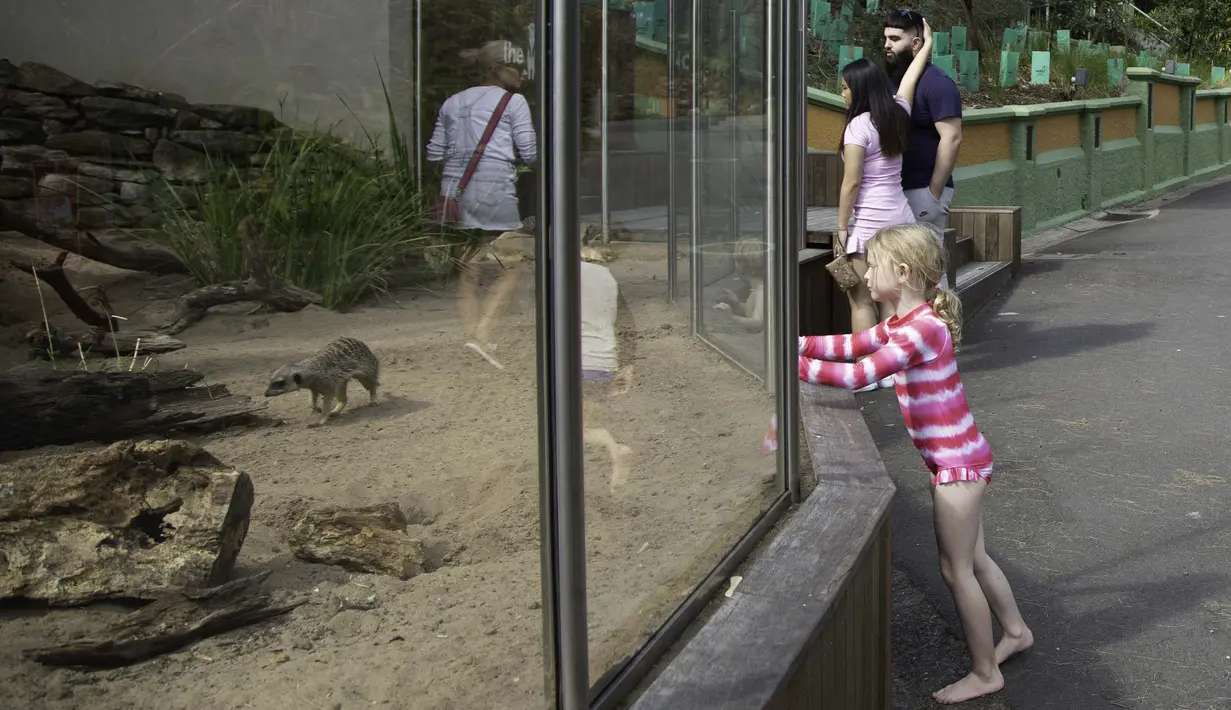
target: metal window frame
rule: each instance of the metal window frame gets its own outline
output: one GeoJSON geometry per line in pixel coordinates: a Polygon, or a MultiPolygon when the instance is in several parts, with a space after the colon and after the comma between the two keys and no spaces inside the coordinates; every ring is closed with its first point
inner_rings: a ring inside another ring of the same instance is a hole
{"type": "MultiPolygon", "coordinates": [[[[806,152],[806,7],[786,0],[766,0],[766,165],[767,169],[766,228],[769,242],[767,324],[769,384],[775,386],[779,431],[778,466],[782,491],[729,552],[649,640],[622,664],[589,688],[581,409],[580,296],[580,240],[549,238],[553,234],[573,234],[579,225],[580,123],[580,4],[566,0],[540,0],[535,31],[540,63],[538,131],[542,147],[536,240],[540,266],[536,276],[541,558],[545,696],[555,710],[589,710],[615,707],[636,687],[697,618],[713,596],[794,501],[800,501],[797,352],[794,344],[798,334],[798,254],[795,236],[806,227],[804,156],[806,152]]],[[[689,123],[690,161],[691,322],[694,335],[699,335],[695,313],[699,289],[699,119],[695,79],[689,123]]],[[[675,137],[670,139],[668,259],[675,263],[675,137]]],[[[696,42],[701,0],[685,0],[692,4],[690,42],[696,42]]],[[[674,48],[675,1],[669,0],[669,44],[674,48]]],[[[701,65],[693,50],[690,70],[694,79],[701,65]]],[[[668,53],[669,71],[674,79],[674,54],[668,53]]],[[[669,98],[675,100],[675,82],[669,81],[669,98]]],[[[675,278],[670,278],[670,297],[675,298],[675,278]]],[[[678,124],[671,110],[672,132],[678,124]]]]}
{"type": "Polygon", "coordinates": [[[545,690],[549,707],[561,710],[582,710],[588,706],[589,682],[583,470],[580,299],[580,239],[570,237],[579,230],[580,124],[580,3],[569,0],[539,0],[535,32],[542,71],[537,85],[539,104],[540,165],[536,249],[539,259],[536,280],[539,469],[540,475],[540,538],[545,690]]]}

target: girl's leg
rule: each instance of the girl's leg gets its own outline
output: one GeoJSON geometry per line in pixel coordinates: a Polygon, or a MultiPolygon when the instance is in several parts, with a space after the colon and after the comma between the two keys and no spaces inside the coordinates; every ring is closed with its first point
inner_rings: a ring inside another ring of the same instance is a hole
{"type": "Polygon", "coordinates": [[[982,498],[987,484],[983,481],[946,483],[932,486],[935,534],[937,539],[942,575],[951,591],[971,656],[972,664],[970,673],[960,680],[934,693],[933,698],[941,704],[955,704],[1002,690],[1004,682],[995,659],[991,613],[988,602],[975,574],[975,561],[981,524],[982,498]]]}
{"type": "Polygon", "coordinates": [[[591,444],[603,446],[607,451],[611,460],[612,470],[609,488],[612,492],[624,485],[628,479],[628,457],[633,452],[629,446],[618,443],[610,432],[604,428],[592,428],[588,425],[594,422],[599,409],[597,404],[584,398],[583,392],[583,440],[585,444],[591,444]]]}
{"type": "Polygon", "coordinates": [[[868,265],[865,256],[861,254],[851,254],[850,261],[853,269],[860,278],[860,282],[853,288],[846,293],[850,302],[852,333],[858,333],[871,328],[877,324],[878,313],[870,292],[863,279],[868,269],[868,265]]]}
{"type": "Polygon", "coordinates": [[[465,331],[472,333],[477,322],[479,306],[478,291],[478,264],[472,260],[459,265],[459,282],[458,286],[459,300],[459,309],[465,331]]]}
{"type": "Polygon", "coordinates": [[[974,572],[994,615],[1004,631],[1002,639],[995,647],[995,659],[998,666],[1014,655],[1031,647],[1033,643],[1033,634],[1025,623],[1019,610],[1008,581],[998,566],[985,552],[983,526],[980,524],[974,562],[974,572]]]}
{"type": "Polygon", "coordinates": [[[481,317],[475,327],[474,333],[476,341],[482,346],[490,343],[488,338],[492,320],[508,299],[520,278],[521,272],[520,265],[511,262],[499,275],[491,293],[485,298],[486,303],[481,317]]]}
{"type": "MultiPolygon", "coordinates": [[[[851,262],[854,269],[861,279],[858,285],[847,292],[851,308],[852,333],[858,333],[876,326],[880,313],[863,278],[869,268],[866,259],[866,255],[851,255],[851,262]]],[[[878,387],[887,388],[892,386],[892,378],[886,378],[877,383],[858,390],[860,392],[870,391],[878,387]]],[[[889,317],[884,315],[881,320],[889,317]]],[[[879,305],[885,308],[885,303],[879,305]]]]}

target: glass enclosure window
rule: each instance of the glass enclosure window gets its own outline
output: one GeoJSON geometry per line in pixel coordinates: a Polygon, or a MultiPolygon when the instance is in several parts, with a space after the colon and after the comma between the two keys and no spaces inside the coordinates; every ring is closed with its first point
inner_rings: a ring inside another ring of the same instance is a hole
{"type": "Polygon", "coordinates": [[[539,473],[556,465],[561,425],[540,401],[544,383],[563,372],[552,318],[542,304],[569,279],[546,250],[575,239],[579,250],[583,469],[555,473],[583,480],[589,686],[602,691],[784,492],[784,471],[765,444],[772,414],[787,406],[772,363],[784,359],[774,313],[784,261],[772,154],[782,143],[770,122],[768,0],[584,0],[581,5],[581,92],[547,97],[553,109],[581,116],[578,223],[545,230],[538,211],[544,156],[543,55],[538,0],[286,0],[270,3],[63,2],[15,3],[0,20],[0,212],[4,255],[27,266],[0,274],[2,326],[12,332],[0,354],[11,393],[54,379],[60,388],[124,388],[82,416],[9,437],[0,458],[0,483],[42,469],[77,471],[116,440],[143,439],[134,449],[112,448],[103,493],[41,509],[81,511],[80,534],[100,536],[99,550],[21,587],[0,588],[0,687],[15,689],[8,706],[33,708],[49,692],[21,681],[41,671],[21,651],[100,633],[128,613],[119,605],[30,614],[8,597],[60,604],[147,595],[159,580],[172,587],[268,574],[259,590],[305,603],[280,616],[60,690],[75,704],[196,707],[203,687],[228,707],[544,708],[552,694],[555,615],[542,532],[563,517],[539,473]],[[104,562],[122,572],[89,575],[104,562]]]}
{"type": "Polygon", "coordinates": [[[767,144],[764,20],[767,2],[612,2],[604,9],[601,1],[583,6],[583,48],[607,47],[582,69],[583,101],[594,107],[584,113],[581,224],[582,358],[586,452],[585,501],[590,678],[593,685],[639,649],[781,492],[775,459],[760,448],[777,400],[766,369],[767,336],[765,294],[771,239],[767,233],[767,144]]]}
{"type": "MultiPolygon", "coordinates": [[[[535,3],[422,0],[285,0],[255,3],[67,0],[55,3],[6,3],[0,21],[0,89],[8,90],[0,114],[0,207],[34,225],[28,237],[2,232],[4,366],[26,364],[25,332],[53,330],[54,348],[36,337],[35,371],[173,384],[147,403],[165,417],[194,415],[206,425],[152,437],[186,438],[218,459],[184,466],[220,477],[233,468],[251,477],[255,501],[233,576],[272,573],[260,589],[308,603],[280,616],[105,675],[62,674],[51,692],[27,679],[48,674],[20,651],[103,632],[125,609],[92,606],[42,615],[0,614],[0,680],[6,707],[91,706],[241,707],[543,708],[533,231],[522,232],[521,163],[535,164],[528,30],[535,3]],[[494,82],[505,82],[519,97],[506,108],[517,129],[498,132],[462,201],[464,223],[445,229],[430,215],[442,181],[460,173],[495,105],[494,82]],[[118,338],[95,337],[48,284],[7,266],[10,257],[51,272],[61,248],[84,252],[63,262],[63,274],[100,319],[114,313],[118,338]],[[244,299],[210,290],[189,309],[177,298],[223,283],[247,284],[244,299]],[[181,348],[162,353],[151,330],[175,322],[181,348]],[[353,374],[344,408],[333,379],[353,374]],[[192,390],[181,392],[185,369],[201,377],[192,390]],[[491,40],[508,40],[493,62],[491,40]]],[[[172,539],[192,521],[215,531],[214,507],[165,514],[172,539]]],[[[1,481],[19,466],[47,461],[55,450],[3,452],[1,481]]],[[[139,567],[151,574],[174,561],[148,551],[139,567]]],[[[136,580],[102,590],[105,596],[133,596],[136,580]]],[[[50,428],[26,443],[74,438],[50,428]]],[[[170,481],[151,500],[167,501],[179,489],[170,481]]],[[[53,584],[22,593],[26,597],[55,596],[53,584]]],[[[133,406],[112,416],[139,419],[133,406]]]]}

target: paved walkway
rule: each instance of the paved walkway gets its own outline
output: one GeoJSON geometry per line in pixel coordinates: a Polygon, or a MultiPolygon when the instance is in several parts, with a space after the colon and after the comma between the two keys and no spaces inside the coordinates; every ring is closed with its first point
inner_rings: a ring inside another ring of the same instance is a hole
{"type": "MultiPolygon", "coordinates": [[[[1033,651],[1005,665],[1007,689],[999,698],[976,706],[1076,710],[1101,708],[1227,710],[1231,702],[1231,386],[1231,185],[1224,182],[1162,206],[1157,217],[1094,231],[1062,243],[1033,240],[1042,249],[1026,259],[1020,277],[969,328],[959,364],[975,416],[993,447],[997,465],[985,512],[989,548],[1013,584],[1037,639],[1033,651]]],[[[899,490],[894,508],[896,622],[895,659],[900,680],[899,707],[924,707],[917,699],[965,671],[965,654],[952,637],[930,638],[912,607],[936,608],[953,629],[957,627],[954,609],[938,572],[925,470],[904,432],[891,390],[865,397],[863,409],[899,490]]]]}

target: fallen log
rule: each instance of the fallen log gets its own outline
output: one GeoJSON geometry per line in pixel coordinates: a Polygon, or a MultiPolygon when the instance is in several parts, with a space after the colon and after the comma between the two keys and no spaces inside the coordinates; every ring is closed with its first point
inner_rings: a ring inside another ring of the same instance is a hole
{"type": "Polygon", "coordinates": [[[90,326],[115,330],[120,330],[121,319],[115,318],[108,312],[97,312],[71,284],[63,267],[69,253],[63,250],[53,263],[39,263],[10,260],[10,266],[36,277],[53,289],[73,314],[80,320],[90,326]]]}
{"type": "Polygon", "coordinates": [[[250,423],[265,406],[244,396],[230,394],[224,385],[195,386],[204,376],[192,370],[175,370],[160,372],[137,372],[54,370],[33,366],[25,366],[0,374],[0,452],[89,441],[108,443],[131,437],[180,431],[207,432],[231,425],[250,423]]]}
{"type": "Polygon", "coordinates": [[[246,216],[239,223],[238,230],[249,274],[247,279],[203,286],[180,297],[177,301],[175,315],[163,330],[172,335],[179,333],[204,318],[210,308],[230,303],[251,302],[261,303],[272,310],[280,312],[296,312],[310,305],[319,305],[324,301],[320,295],[288,283],[275,275],[260,250],[252,217],[246,216]]]}
{"type": "Polygon", "coordinates": [[[57,328],[36,327],[29,330],[25,337],[31,348],[30,357],[46,360],[51,359],[53,354],[56,359],[79,359],[79,354],[87,358],[115,358],[163,354],[180,350],[186,347],[186,343],[161,333],[146,331],[116,332],[96,327],[85,331],[68,331],[57,328]]]}
{"type": "Polygon", "coordinates": [[[11,230],[40,241],[61,250],[68,251],[89,259],[120,268],[159,274],[187,274],[187,268],[168,250],[152,242],[120,233],[99,233],[52,229],[0,203],[0,231],[11,230]]]}
{"type": "Polygon", "coordinates": [[[264,581],[270,574],[266,572],[200,591],[186,591],[164,596],[125,618],[97,638],[79,640],[58,646],[26,650],[25,656],[45,665],[87,668],[112,668],[131,665],[178,649],[205,638],[230,631],[286,613],[308,601],[304,598],[278,604],[268,592],[247,593],[250,589],[264,581]]]}
{"type": "Polygon", "coordinates": [[[248,475],[226,466],[200,447],[187,441],[167,440],[143,442],[121,441],[98,452],[38,452],[0,465],[0,560],[0,598],[40,599],[54,605],[75,605],[108,598],[154,599],[176,588],[220,585],[229,579],[248,529],[253,497],[253,485],[248,475]]]}

